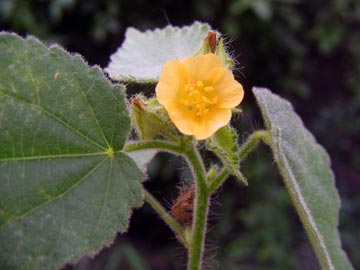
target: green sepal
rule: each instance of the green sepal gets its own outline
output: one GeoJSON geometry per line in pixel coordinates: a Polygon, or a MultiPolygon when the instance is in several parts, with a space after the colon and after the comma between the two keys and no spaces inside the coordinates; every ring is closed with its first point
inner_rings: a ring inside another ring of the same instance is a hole
{"type": "Polygon", "coordinates": [[[224,48],[223,38],[220,38],[220,39],[216,48],[215,53],[218,57],[219,56],[227,69],[232,70],[235,64],[233,59],[230,57],[226,51],[225,46],[224,48]]]}
{"type": "Polygon", "coordinates": [[[218,56],[222,61],[224,65],[227,69],[232,70],[235,64],[233,59],[228,55],[224,46],[223,38],[219,38],[221,34],[219,32],[209,31],[205,37],[203,41],[202,45],[200,49],[195,55],[195,56],[205,54],[212,53],[218,56]]]}
{"type": "Polygon", "coordinates": [[[247,181],[240,171],[240,167],[239,146],[237,143],[238,138],[235,129],[229,126],[225,126],[220,128],[216,133],[206,140],[205,144],[207,148],[216,154],[223,163],[227,170],[245,185],[249,185],[247,181]]]}
{"type": "Polygon", "coordinates": [[[212,165],[208,171],[207,174],[207,179],[208,183],[211,183],[215,178],[218,173],[219,169],[219,167],[215,164],[216,165],[212,165]]]}
{"type": "Polygon", "coordinates": [[[153,139],[158,136],[162,136],[173,141],[178,141],[178,139],[181,135],[169,118],[167,113],[164,107],[160,104],[156,98],[152,98],[148,99],[143,95],[139,94],[132,99],[132,110],[131,115],[132,125],[137,131],[139,135],[142,140],[149,140],[153,139]]]}
{"type": "Polygon", "coordinates": [[[232,114],[235,114],[242,113],[242,109],[240,108],[232,108],[231,110],[232,114]]]}

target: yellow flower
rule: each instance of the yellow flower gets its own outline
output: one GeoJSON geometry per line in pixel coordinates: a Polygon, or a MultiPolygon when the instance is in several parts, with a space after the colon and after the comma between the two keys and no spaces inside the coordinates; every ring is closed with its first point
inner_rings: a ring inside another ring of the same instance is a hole
{"type": "Polygon", "coordinates": [[[195,136],[196,139],[201,140],[208,138],[220,128],[226,125],[231,120],[231,108],[235,107],[242,101],[244,93],[242,85],[235,80],[232,72],[225,68],[220,58],[214,54],[206,54],[193,57],[188,57],[181,61],[177,60],[172,60],[164,64],[156,89],[156,96],[160,104],[164,106],[169,115],[170,119],[183,134],[195,136]]]}

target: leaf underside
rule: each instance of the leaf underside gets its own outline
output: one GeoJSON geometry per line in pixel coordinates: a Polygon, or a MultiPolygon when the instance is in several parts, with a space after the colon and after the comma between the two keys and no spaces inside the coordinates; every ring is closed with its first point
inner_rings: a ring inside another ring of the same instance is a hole
{"type": "Polygon", "coordinates": [[[109,65],[105,70],[113,80],[121,81],[140,82],[157,82],[163,66],[165,62],[174,59],[181,59],[193,55],[198,52],[207,33],[211,29],[209,25],[202,23],[196,22],[189,26],[180,28],[169,25],[163,29],[156,29],[152,31],[141,32],[134,28],[128,28],[125,35],[125,40],[120,48],[112,55],[109,65]]]}
{"type": "Polygon", "coordinates": [[[113,241],[117,231],[126,231],[132,207],[137,207],[142,204],[141,183],[144,177],[132,160],[121,151],[128,133],[130,123],[124,99],[124,87],[110,84],[98,67],[91,68],[77,55],[70,55],[58,46],[46,47],[33,37],[23,39],[14,34],[0,33],[0,242],[0,269],[56,269],[68,261],[76,262],[84,253],[93,254],[103,246],[113,241]]]}
{"type": "Polygon", "coordinates": [[[264,88],[253,88],[253,92],[260,108],[268,131],[269,131],[271,140],[271,147],[274,157],[289,193],[306,231],[314,248],[320,263],[323,270],[349,270],[353,269],[346,255],[342,249],[339,234],[337,229],[338,223],[338,214],[340,203],[339,196],[336,189],[334,181],[334,176],[330,168],[330,161],[327,153],[316,141],[313,136],[304,126],[300,118],[294,111],[290,103],[264,88]]]}
{"type": "MultiPolygon", "coordinates": [[[[146,150],[145,150],[130,152],[129,151],[128,156],[130,156],[136,164],[138,168],[140,168],[145,174],[147,171],[147,167],[149,164],[154,158],[158,152],[158,150],[148,149],[146,150]]],[[[131,143],[135,143],[135,141],[129,141],[126,143],[130,144],[131,143]]]]}

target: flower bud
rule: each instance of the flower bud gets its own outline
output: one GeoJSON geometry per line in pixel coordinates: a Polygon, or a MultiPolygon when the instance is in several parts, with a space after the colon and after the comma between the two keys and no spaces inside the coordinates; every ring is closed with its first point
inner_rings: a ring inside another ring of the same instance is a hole
{"type": "Polygon", "coordinates": [[[158,103],[157,98],[152,98],[148,99],[142,95],[138,95],[133,97],[131,101],[132,105],[132,110],[131,114],[132,124],[138,132],[139,135],[142,140],[150,140],[158,136],[163,136],[172,140],[180,135],[173,123],[170,120],[167,113],[162,105],[158,103]]]}

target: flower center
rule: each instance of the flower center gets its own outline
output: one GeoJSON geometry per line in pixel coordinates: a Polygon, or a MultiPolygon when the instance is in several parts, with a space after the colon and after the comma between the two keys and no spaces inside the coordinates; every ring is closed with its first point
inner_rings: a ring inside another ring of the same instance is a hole
{"type": "Polygon", "coordinates": [[[200,117],[206,115],[212,108],[218,104],[218,98],[215,92],[213,86],[205,85],[203,81],[195,80],[191,80],[188,84],[184,85],[183,92],[183,98],[180,99],[180,105],[184,107],[182,108],[187,111],[192,111],[196,117],[200,117]]]}

